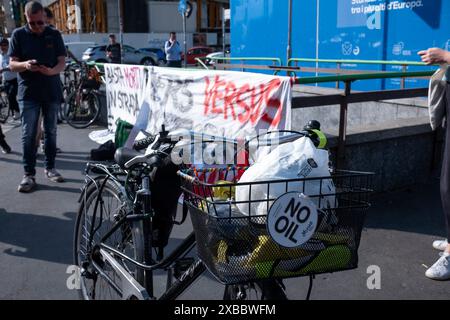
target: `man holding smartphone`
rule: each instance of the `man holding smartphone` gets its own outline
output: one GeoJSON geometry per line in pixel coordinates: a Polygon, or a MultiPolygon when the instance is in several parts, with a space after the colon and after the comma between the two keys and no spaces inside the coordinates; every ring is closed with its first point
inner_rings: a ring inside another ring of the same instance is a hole
{"type": "Polygon", "coordinates": [[[25,6],[26,25],[15,30],[11,37],[9,53],[10,57],[10,70],[18,73],[18,100],[21,111],[22,123],[22,137],[24,176],[18,187],[18,192],[31,192],[35,187],[36,146],[35,142],[39,116],[42,110],[44,122],[45,148],[45,176],[53,182],[64,182],[63,177],[55,170],[57,121],[58,109],[62,99],[62,90],[59,75],[64,69],[66,51],[60,32],[46,25],[44,9],[38,1],[30,1],[25,6]]]}

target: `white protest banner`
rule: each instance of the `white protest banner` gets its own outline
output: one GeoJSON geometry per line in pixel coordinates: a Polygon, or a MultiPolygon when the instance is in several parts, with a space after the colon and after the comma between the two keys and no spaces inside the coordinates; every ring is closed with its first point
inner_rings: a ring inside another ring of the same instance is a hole
{"type": "Polygon", "coordinates": [[[147,71],[144,66],[111,64],[105,64],[106,97],[108,112],[108,129],[113,132],[115,132],[116,122],[119,118],[133,124],[135,123],[138,114],[146,93],[146,77],[147,71]]]}
{"type": "Polygon", "coordinates": [[[168,68],[149,67],[149,75],[145,97],[150,109],[149,120],[147,130],[154,133],[159,131],[163,123],[168,130],[181,128],[192,129],[196,131],[215,135],[235,138],[255,133],[255,130],[268,129],[290,129],[291,97],[291,79],[287,77],[281,77],[245,72],[221,71],[199,70],[200,71],[168,68]]]}
{"type": "Polygon", "coordinates": [[[244,72],[205,70],[187,70],[176,68],[167,68],[106,64],[105,68],[106,90],[108,109],[108,130],[114,133],[116,120],[120,118],[134,124],[138,118],[141,107],[145,105],[145,124],[139,116],[139,126],[150,133],[158,133],[163,123],[168,130],[183,128],[214,135],[234,138],[254,134],[257,130],[290,129],[291,119],[291,78],[244,72]]]}

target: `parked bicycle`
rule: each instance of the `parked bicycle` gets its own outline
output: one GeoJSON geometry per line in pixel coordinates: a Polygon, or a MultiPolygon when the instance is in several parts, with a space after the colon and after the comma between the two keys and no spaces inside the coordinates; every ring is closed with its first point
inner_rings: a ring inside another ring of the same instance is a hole
{"type": "Polygon", "coordinates": [[[9,116],[13,116],[13,112],[10,107],[9,104],[6,91],[4,86],[0,86],[0,123],[4,123],[8,120],[9,116]]]}
{"type": "MultiPolygon", "coordinates": [[[[198,170],[190,165],[176,165],[170,161],[170,153],[182,155],[182,137],[186,138],[186,132],[182,130],[167,132],[164,128],[159,134],[136,143],[136,149],[148,147],[145,155],[135,150],[120,148],[116,154],[116,164],[110,166],[98,163],[87,163],[86,182],[79,199],[80,205],[76,221],[74,241],[74,254],[75,264],[80,267],[81,295],[83,299],[175,299],[189,287],[206,269],[224,286],[223,299],[240,300],[251,298],[255,295],[257,299],[287,299],[282,279],[291,277],[310,276],[317,274],[357,268],[357,254],[365,211],[370,205],[368,199],[371,188],[371,173],[343,171],[336,171],[327,177],[287,179],[241,183],[234,180],[225,184],[208,182],[198,174],[198,170]],[[237,205],[251,205],[255,203],[267,206],[277,199],[269,198],[252,198],[251,188],[259,186],[269,189],[281,184],[289,191],[293,183],[300,186],[298,192],[305,191],[305,186],[313,181],[320,184],[320,190],[308,196],[319,201],[332,196],[333,200],[327,207],[320,207],[320,220],[312,238],[298,248],[284,248],[273,241],[266,228],[267,216],[252,212],[247,215],[239,215],[234,210],[237,205]],[[165,256],[164,249],[174,224],[183,224],[189,211],[193,230],[176,248],[165,256]],[[243,186],[250,188],[248,201],[239,203],[231,197],[226,200],[217,196],[219,192],[232,194],[235,189],[243,186]],[[166,275],[166,289],[159,297],[155,296],[154,273],[157,271],[166,275]],[[184,196],[182,221],[175,221],[178,199],[182,192],[184,196]],[[322,190],[322,185],[332,182],[335,187],[333,192],[322,190]],[[197,257],[189,257],[189,253],[197,247],[197,257]],[[92,178],[91,173],[99,174],[92,178]]],[[[307,137],[315,141],[317,137],[310,131],[283,133],[278,143],[291,142],[302,137],[307,137]]],[[[217,142],[217,137],[190,132],[191,140],[184,143],[206,145],[217,142]]],[[[259,136],[246,140],[245,151],[249,150],[255,141],[260,147],[272,145],[272,139],[263,139],[259,136]]],[[[235,178],[243,168],[226,166],[224,170],[231,171],[235,178]]],[[[225,138],[224,142],[239,147],[234,140],[225,138]]]]}
{"type": "Polygon", "coordinates": [[[100,114],[100,110],[99,89],[101,85],[100,75],[95,67],[91,67],[84,62],[82,62],[78,69],[69,68],[64,77],[68,84],[65,88],[65,95],[64,118],[68,124],[75,128],[86,128],[95,122],[98,118],[100,114]],[[69,72],[73,72],[73,76],[70,76],[69,72]]]}

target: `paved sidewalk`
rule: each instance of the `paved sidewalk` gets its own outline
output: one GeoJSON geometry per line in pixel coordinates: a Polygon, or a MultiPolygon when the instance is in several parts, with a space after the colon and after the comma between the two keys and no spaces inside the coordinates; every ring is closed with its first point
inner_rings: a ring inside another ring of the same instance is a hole
{"type": "MultiPolygon", "coordinates": [[[[66,281],[69,275],[65,272],[72,262],[72,237],[79,190],[85,180],[82,173],[90,149],[98,146],[88,139],[88,133],[96,128],[77,130],[62,124],[59,128],[58,146],[64,151],[57,158],[57,167],[66,179],[65,183],[57,184],[45,179],[42,165],[43,155],[39,156],[37,172],[38,189],[30,194],[21,194],[16,191],[22,175],[20,140],[20,127],[12,128],[6,133],[8,143],[13,147],[13,154],[0,156],[0,299],[77,299],[77,292],[66,289],[66,281]]],[[[438,252],[431,248],[432,241],[437,237],[444,235],[444,223],[439,199],[438,180],[432,180],[430,184],[417,186],[413,189],[387,194],[377,195],[374,200],[374,206],[370,209],[361,241],[359,268],[355,270],[317,276],[311,299],[448,299],[450,295],[450,282],[437,282],[424,278],[425,266],[430,266],[438,258],[438,252]],[[367,268],[374,265],[381,269],[381,290],[369,290],[366,285],[368,277],[367,268]]],[[[222,299],[223,288],[208,275],[204,275],[181,297],[185,299],[222,299]]],[[[303,299],[306,295],[308,279],[300,278],[285,281],[290,299],[303,299]]],[[[179,241],[189,230],[190,224],[174,228],[174,238],[179,241]]]]}

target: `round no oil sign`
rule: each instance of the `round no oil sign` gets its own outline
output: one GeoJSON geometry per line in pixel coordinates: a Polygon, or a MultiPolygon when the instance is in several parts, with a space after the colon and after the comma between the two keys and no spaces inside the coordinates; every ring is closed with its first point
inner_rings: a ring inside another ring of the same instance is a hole
{"type": "Polygon", "coordinates": [[[308,241],[312,236],[317,226],[318,216],[317,206],[308,197],[301,193],[295,192],[288,192],[277,198],[270,208],[267,218],[267,229],[272,239],[278,244],[284,247],[292,248],[297,247],[308,241]]]}

